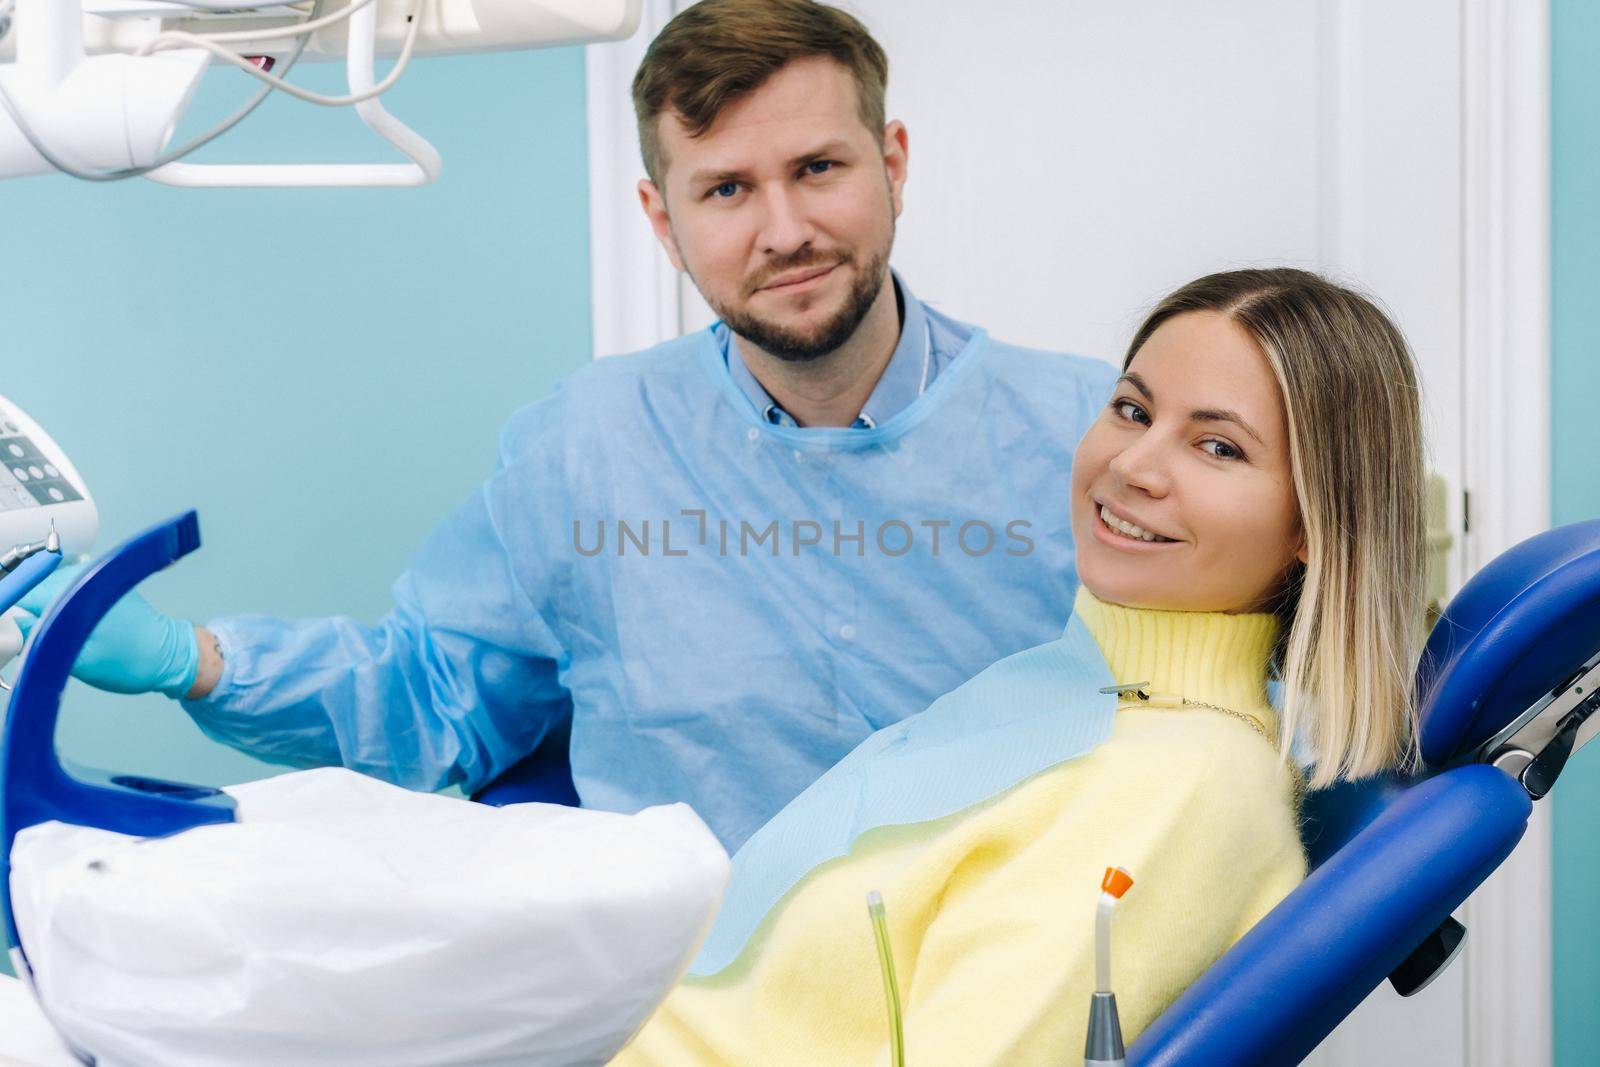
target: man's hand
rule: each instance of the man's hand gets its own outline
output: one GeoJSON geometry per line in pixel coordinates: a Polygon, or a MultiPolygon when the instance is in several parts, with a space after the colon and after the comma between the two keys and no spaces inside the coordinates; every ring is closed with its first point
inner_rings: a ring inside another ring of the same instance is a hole
{"type": "MultiPolygon", "coordinates": [[[[96,627],[74,665],[72,675],[98,688],[119,693],[161,692],[169,696],[196,699],[210,691],[221,671],[214,636],[204,634],[215,663],[204,692],[200,692],[201,641],[196,626],[160,613],[135,591],[122,598],[96,627]]],[[[86,565],[63,566],[23,598],[18,606],[25,610],[15,618],[26,637],[57,596],[81,574],[86,565]]]]}

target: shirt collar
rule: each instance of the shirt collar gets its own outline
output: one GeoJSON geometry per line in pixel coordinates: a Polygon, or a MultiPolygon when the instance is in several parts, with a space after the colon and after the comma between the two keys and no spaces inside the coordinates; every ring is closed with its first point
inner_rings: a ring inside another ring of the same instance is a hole
{"type": "MultiPolygon", "coordinates": [[[[901,322],[899,340],[890,360],[854,422],[852,428],[876,428],[907,407],[925,390],[930,380],[931,346],[926,311],[896,272],[891,272],[901,310],[901,322]]],[[[793,427],[798,425],[792,416],[778,405],[755,377],[734,345],[731,331],[725,331],[724,354],[731,377],[769,423],[793,427]]]]}

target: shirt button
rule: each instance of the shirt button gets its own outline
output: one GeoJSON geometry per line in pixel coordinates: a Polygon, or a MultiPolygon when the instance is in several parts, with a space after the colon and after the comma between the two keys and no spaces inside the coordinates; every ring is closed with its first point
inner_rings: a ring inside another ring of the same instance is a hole
{"type": "Polygon", "coordinates": [[[839,636],[846,641],[851,641],[855,639],[857,632],[856,627],[852,624],[843,624],[839,631],[839,636]]]}
{"type": "Polygon", "coordinates": [[[793,451],[793,456],[795,460],[803,460],[803,453],[797,449],[793,451]]]}
{"type": "Polygon", "coordinates": [[[754,442],[759,438],[759,430],[754,427],[747,428],[747,440],[754,442]]]}

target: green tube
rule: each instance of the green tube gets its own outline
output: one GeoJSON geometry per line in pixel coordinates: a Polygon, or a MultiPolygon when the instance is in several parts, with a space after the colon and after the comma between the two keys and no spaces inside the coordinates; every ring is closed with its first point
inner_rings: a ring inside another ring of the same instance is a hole
{"type": "Polygon", "coordinates": [[[873,928],[885,990],[890,1030],[891,1059],[892,1067],[905,1067],[904,1051],[902,1009],[887,926],[885,907],[880,893],[875,890],[868,893],[868,909],[873,928]]]}

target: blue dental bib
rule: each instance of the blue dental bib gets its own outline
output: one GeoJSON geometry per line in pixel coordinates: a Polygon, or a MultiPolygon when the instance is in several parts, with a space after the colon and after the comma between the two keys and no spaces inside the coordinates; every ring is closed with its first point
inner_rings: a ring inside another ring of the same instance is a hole
{"type": "Polygon", "coordinates": [[[732,964],[768,913],[812,870],[847,853],[860,835],[874,828],[935,820],[974,806],[1051,767],[1092,751],[1111,734],[1118,697],[1099,691],[1114,684],[1098,644],[1075,615],[1059,639],[1003,658],[917,714],[873,733],[753,835],[734,856],[732,877],[712,931],[688,973],[709,977],[732,964]]]}

